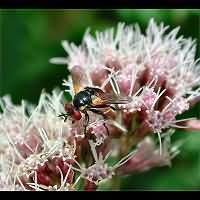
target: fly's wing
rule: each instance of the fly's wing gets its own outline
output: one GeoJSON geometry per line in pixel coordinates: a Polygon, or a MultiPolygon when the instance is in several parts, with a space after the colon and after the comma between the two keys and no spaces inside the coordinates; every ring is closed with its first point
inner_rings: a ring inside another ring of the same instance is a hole
{"type": "Polygon", "coordinates": [[[82,89],[85,84],[87,84],[87,80],[86,75],[82,67],[78,65],[77,65],[73,67],[70,72],[72,77],[73,87],[74,93],[76,94],[82,89]]]}
{"type": "Polygon", "coordinates": [[[73,85],[74,94],[77,94],[81,89],[81,82],[80,84],[81,80],[80,82],[80,77],[76,78],[76,77],[72,75],[72,79],[73,85]]]}
{"type": "Polygon", "coordinates": [[[93,88],[95,91],[95,98],[93,98],[92,103],[95,106],[105,105],[114,104],[126,104],[132,101],[132,98],[127,96],[124,97],[120,96],[115,96],[108,94],[104,93],[101,89],[97,88],[93,88]]]}
{"type": "Polygon", "coordinates": [[[101,98],[103,98],[105,103],[108,104],[126,104],[131,102],[132,100],[132,98],[128,96],[122,97],[124,96],[113,96],[104,94],[106,95],[101,98]]]}

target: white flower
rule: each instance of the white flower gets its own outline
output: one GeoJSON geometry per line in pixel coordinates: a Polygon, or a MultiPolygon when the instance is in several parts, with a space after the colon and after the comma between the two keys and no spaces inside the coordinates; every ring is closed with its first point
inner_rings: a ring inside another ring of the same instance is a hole
{"type": "MultiPolygon", "coordinates": [[[[64,123],[57,115],[64,111],[63,104],[63,93],[58,90],[54,90],[51,96],[43,91],[41,95],[37,106],[30,105],[30,104],[22,100],[22,104],[17,106],[13,105],[9,97],[7,95],[0,100],[2,109],[0,125],[0,134],[2,138],[1,145],[2,149],[0,153],[2,157],[1,167],[7,169],[10,176],[11,181],[26,190],[29,189],[28,182],[35,182],[35,173],[37,173],[38,184],[48,185],[49,184],[55,184],[52,178],[45,173],[50,170],[55,176],[59,176],[58,173],[60,169],[62,173],[65,176],[69,168],[66,162],[70,163],[75,157],[76,144],[70,131],[70,126],[68,123],[64,123]]],[[[70,170],[67,182],[71,181],[73,174],[72,170],[70,170]]],[[[5,175],[5,171],[0,170],[5,175]]]]}

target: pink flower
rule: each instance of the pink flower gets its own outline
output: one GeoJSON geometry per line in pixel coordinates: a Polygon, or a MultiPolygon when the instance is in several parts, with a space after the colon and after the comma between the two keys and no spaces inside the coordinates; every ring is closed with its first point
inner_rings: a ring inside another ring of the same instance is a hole
{"type": "Polygon", "coordinates": [[[166,135],[163,142],[162,151],[162,155],[160,155],[159,150],[159,149],[151,137],[147,137],[141,142],[137,145],[137,149],[136,152],[132,158],[130,159],[116,171],[120,175],[124,175],[132,173],[139,173],[150,170],[151,168],[158,167],[167,166],[171,166],[171,160],[180,152],[179,148],[181,144],[180,142],[176,144],[171,145],[170,143],[170,139],[169,135],[166,135]]]}
{"type": "Polygon", "coordinates": [[[186,40],[183,36],[177,37],[178,27],[167,34],[166,32],[169,27],[163,24],[157,25],[152,18],[144,35],[137,24],[127,26],[121,22],[116,29],[111,28],[102,32],[97,32],[95,38],[87,31],[80,46],[62,40],[62,46],[68,54],[67,58],[52,58],[50,62],[67,65],[71,75],[63,84],[72,97],[86,87],[95,87],[100,89],[109,97],[125,99],[130,100],[125,104],[111,104],[115,109],[101,108],[102,116],[87,110],[89,117],[88,125],[85,129],[86,120],[80,110],[74,110],[71,102],[64,102],[63,92],[54,89],[52,95],[42,92],[37,106],[30,105],[23,100],[21,105],[15,106],[8,97],[3,97],[0,102],[0,139],[0,154],[2,158],[0,165],[0,187],[5,184],[7,188],[14,190],[78,190],[82,189],[89,191],[97,189],[100,183],[107,181],[114,182],[113,175],[118,176],[149,170],[155,167],[170,166],[173,158],[180,152],[179,147],[183,143],[171,144],[170,139],[176,128],[188,128],[187,124],[194,128],[198,128],[197,123],[188,119],[181,119],[177,120],[177,116],[182,114],[199,101],[200,91],[199,87],[200,77],[199,63],[195,58],[195,43],[190,38],[186,40]],[[66,112],[71,115],[64,121],[57,116],[66,112]],[[80,179],[84,179],[84,187],[76,186],[80,179]],[[115,164],[110,164],[108,160],[112,158],[115,164]],[[75,80],[79,80],[81,84],[74,84],[75,80]],[[8,173],[10,178],[5,178],[8,173]],[[158,134],[158,140],[154,135],[158,134]]]}

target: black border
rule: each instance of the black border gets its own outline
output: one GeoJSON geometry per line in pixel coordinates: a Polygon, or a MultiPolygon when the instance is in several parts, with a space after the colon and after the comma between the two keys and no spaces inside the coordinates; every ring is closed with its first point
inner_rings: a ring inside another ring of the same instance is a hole
{"type": "Polygon", "coordinates": [[[162,8],[168,9],[172,8],[179,9],[198,9],[198,6],[200,3],[198,0],[145,0],[1,0],[0,3],[0,8],[57,8],[84,9],[99,9],[103,8],[110,9],[132,9],[130,8],[137,9],[135,8],[143,9],[147,8],[152,9],[164,9],[162,8]]]}
{"type": "MultiPolygon", "coordinates": [[[[0,0],[0,8],[15,8],[13,9],[22,8],[30,8],[28,9],[37,8],[55,8],[86,9],[99,9],[103,8],[110,9],[129,9],[133,8],[133,9],[137,8],[142,9],[148,8],[149,9],[154,8],[160,9],[164,8],[166,9],[170,8],[185,9],[192,9],[190,8],[198,9],[199,4],[198,0],[191,0],[183,2],[183,0],[164,0],[160,1],[152,0],[109,0],[105,1],[101,0],[61,0],[0,0]]],[[[65,193],[61,192],[57,193],[53,192],[34,192],[31,194],[38,195],[42,199],[42,195],[46,195],[43,197],[47,200],[49,193],[54,200],[54,198],[58,199],[60,195],[64,195],[63,198],[70,199],[70,194],[74,200],[76,195],[81,195],[81,199],[83,198],[82,194],[98,195],[99,198],[101,198],[101,195],[105,195],[109,199],[109,192],[80,192],[71,192],[65,193]],[[55,194],[57,196],[52,196],[55,194]]],[[[147,198],[149,199],[155,193],[152,191],[140,192],[134,191],[121,191],[123,196],[122,198],[125,199],[125,194],[128,195],[127,199],[132,198],[136,199],[137,194],[140,199],[141,199],[143,195],[147,192],[147,198]],[[129,192],[134,193],[134,197],[132,193],[129,197],[129,192]]],[[[6,198],[11,194],[15,195],[15,194],[19,195],[24,194],[22,195],[26,197],[27,194],[30,199],[30,193],[24,192],[5,192],[6,198]]],[[[174,196],[174,193],[182,193],[177,191],[175,192],[165,192],[174,196]]],[[[163,194],[161,194],[161,198],[163,198],[163,194]]],[[[116,197],[112,196],[112,200],[116,197]]],[[[160,193],[161,192],[157,192],[156,195],[160,193]]]]}

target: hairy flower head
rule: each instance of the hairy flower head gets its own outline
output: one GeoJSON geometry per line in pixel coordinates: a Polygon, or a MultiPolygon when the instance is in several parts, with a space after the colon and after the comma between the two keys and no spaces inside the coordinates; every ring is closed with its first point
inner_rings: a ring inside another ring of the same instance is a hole
{"type": "Polygon", "coordinates": [[[120,22],[116,29],[111,28],[101,32],[97,31],[95,36],[86,31],[81,45],[76,45],[67,41],[62,41],[62,45],[67,54],[67,58],[51,58],[51,63],[66,64],[71,74],[68,80],[64,80],[63,84],[68,92],[74,97],[78,87],[73,80],[80,80],[80,91],[89,86],[101,89],[107,96],[122,99],[128,99],[127,104],[110,102],[108,108],[101,108],[101,115],[88,110],[89,120],[86,128],[86,119],[79,112],[80,116],[76,116],[79,120],[67,120],[63,121],[57,116],[61,113],[65,113],[64,98],[63,93],[54,90],[52,95],[42,92],[37,106],[31,105],[24,101],[18,106],[13,105],[8,96],[1,98],[0,105],[1,109],[0,118],[0,153],[4,162],[0,163],[1,170],[0,187],[3,188],[3,184],[12,189],[39,190],[73,190],[80,178],[84,179],[87,190],[96,188],[101,181],[112,180],[113,176],[129,174],[133,172],[142,172],[155,167],[171,165],[171,161],[179,152],[179,144],[171,144],[170,140],[172,133],[177,128],[188,128],[186,121],[192,119],[176,119],[180,115],[190,109],[199,99],[199,86],[200,76],[199,59],[195,60],[196,45],[194,40],[178,35],[179,27],[169,31],[169,25],[157,24],[152,18],[145,32],[141,31],[139,25],[126,25],[120,22]],[[109,165],[107,160],[111,153],[116,161],[116,165],[109,165]],[[152,134],[157,132],[160,148],[157,148],[156,137],[152,134]],[[7,179],[5,173],[9,174],[7,179]]]}

